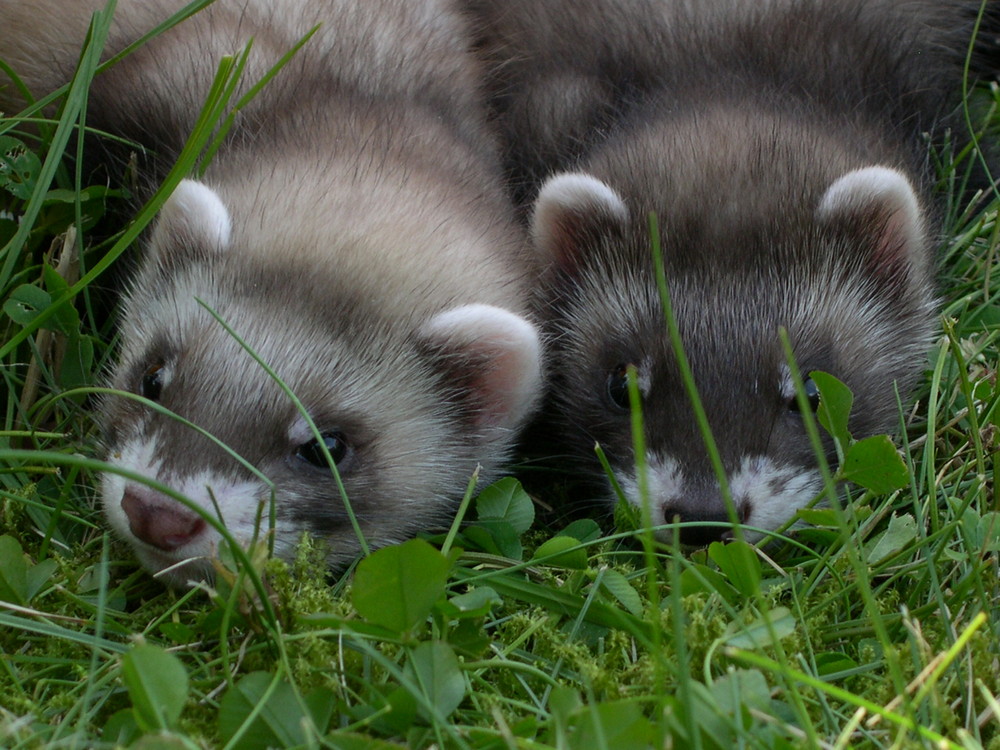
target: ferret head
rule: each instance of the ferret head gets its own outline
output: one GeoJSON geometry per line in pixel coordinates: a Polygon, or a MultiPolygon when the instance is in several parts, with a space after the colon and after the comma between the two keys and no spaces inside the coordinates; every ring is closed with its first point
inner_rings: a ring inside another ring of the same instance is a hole
{"type": "MultiPolygon", "coordinates": [[[[898,425],[896,387],[905,396],[917,376],[928,344],[933,305],[924,224],[916,196],[907,179],[891,168],[875,167],[853,170],[819,189],[805,210],[783,207],[775,217],[729,219],[706,205],[701,216],[657,206],[668,286],[683,345],[723,465],[737,520],[750,527],[772,531],[817,497],[823,488],[779,334],[786,328],[800,372],[825,371],[846,382],[856,397],[850,426],[857,437],[894,429],[898,425]]],[[[629,206],[610,185],[585,174],[563,174],[547,181],[536,202],[532,226],[535,244],[551,266],[542,312],[553,332],[551,409],[555,428],[571,454],[603,477],[592,448],[601,444],[629,501],[642,505],[631,431],[627,370],[635,366],[645,428],[648,499],[654,525],[678,521],[717,525],[682,526],[681,541],[699,545],[728,536],[730,515],[694,415],[668,335],[650,249],[648,208],[629,206]]],[[[807,378],[804,388],[816,406],[816,388],[807,378]]],[[[829,442],[827,459],[836,459],[829,442]]]]}
{"type": "Polygon", "coordinates": [[[534,327],[512,312],[481,304],[456,305],[420,319],[384,313],[385,300],[371,299],[339,282],[334,269],[242,253],[225,206],[213,189],[185,180],[163,207],[143,264],[124,305],[120,359],[110,380],[113,388],[140,396],[155,406],[122,396],[107,397],[101,408],[109,462],[130,475],[108,472],[103,476],[102,500],[109,523],[132,544],[144,566],[176,585],[209,575],[221,536],[194,508],[221,522],[241,545],[268,532],[273,512],[275,550],[286,557],[305,531],[329,544],[331,565],[340,566],[361,549],[327,459],[335,463],[360,527],[372,547],[401,540],[424,528],[446,522],[478,464],[485,480],[494,474],[539,391],[539,345],[534,327]],[[190,500],[191,508],[140,480],[144,477],[190,500]],[[209,309],[233,329],[229,333],[209,309]]]}

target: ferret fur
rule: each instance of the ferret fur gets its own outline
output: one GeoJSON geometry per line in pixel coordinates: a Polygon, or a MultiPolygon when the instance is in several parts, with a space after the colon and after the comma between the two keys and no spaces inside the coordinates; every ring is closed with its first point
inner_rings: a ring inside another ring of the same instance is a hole
{"type": "MultiPolygon", "coordinates": [[[[466,0],[490,74],[493,116],[504,141],[505,165],[516,196],[530,220],[536,251],[549,268],[541,285],[539,308],[552,344],[550,390],[539,428],[547,446],[562,445],[569,469],[604,480],[593,446],[600,442],[629,501],[642,505],[623,376],[627,364],[636,366],[645,427],[649,506],[654,525],[682,521],[681,541],[699,545],[728,535],[731,517],[745,524],[750,540],[789,521],[824,490],[815,455],[805,431],[778,329],[787,329],[800,371],[826,370],[846,383],[856,397],[849,427],[857,438],[898,427],[897,391],[905,398],[918,380],[934,328],[933,247],[942,228],[928,198],[934,180],[924,134],[941,140],[949,124],[956,142],[964,143],[958,116],[964,59],[979,1],[863,0],[578,0],[571,2],[466,0]],[[649,213],[657,214],[673,312],[724,468],[733,506],[728,508],[690,405],[664,320],[651,251],[649,213]]],[[[977,46],[973,69],[996,73],[996,36],[977,46]]],[[[986,21],[996,29],[997,3],[989,2],[986,21]]]]}
{"type": "MultiPolygon", "coordinates": [[[[157,151],[156,170],[176,155],[195,122],[220,58],[254,41],[240,91],[255,83],[315,24],[321,29],[243,111],[201,181],[184,180],[164,206],[122,305],[120,355],[109,380],[114,389],[143,394],[186,421],[179,421],[131,398],[109,397],[99,407],[110,464],[152,480],[182,495],[227,527],[242,544],[267,532],[273,502],[275,550],[287,557],[304,531],[328,544],[330,565],[340,568],[360,551],[330,469],[303,458],[318,455],[316,436],[285,392],[204,307],[212,308],[289,387],[337,455],[339,472],[362,531],[372,547],[391,543],[448,520],[478,464],[482,483],[495,477],[541,389],[538,334],[527,316],[529,253],[502,186],[477,87],[477,69],[462,20],[444,0],[218,0],[94,79],[87,123],[157,151]]],[[[221,537],[191,510],[133,477],[107,472],[100,497],[112,528],[131,542],[144,565],[176,585],[208,575],[221,537]]],[[[0,3],[0,53],[37,96],[69,80],[91,13],[104,2],[5,2],[0,3]]],[[[116,52],[185,4],[160,0],[120,0],[107,46],[116,52]]]]}

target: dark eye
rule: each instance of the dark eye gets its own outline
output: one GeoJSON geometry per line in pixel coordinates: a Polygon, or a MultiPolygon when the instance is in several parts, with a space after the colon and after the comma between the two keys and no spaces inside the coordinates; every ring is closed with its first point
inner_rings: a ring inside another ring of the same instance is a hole
{"type": "MultiPolygon", "coordinates": [[[[814,414],[817,410],[820,402],[820,395],[818,387],[812,379],[808,378],[803,383],[803,389],[808,401],[810,409],[814,414]]],[[[801,412],[798,397],[794,395],[788,403],[788,407],[790,411],[798,413],[801,412]]]]}
{"type": "Polygon", "coordinates": [[[140,383],[140,395],[154,402],[159,400],[162,389],[162,364],[157,364],[148,368],[142,377],[140,383]]]}
{"type": "MultiPolygon", "coordinates": [[[[314,439],[299,446],[294,453],[296,457],[313,465],[320,468],[328,468],[328,463],[319,441],[314,439]]],[[[348,452],[348,446],[340,432],[323,432],[322,437],[323,444],[328,451],[335,464],[339,466],[348,452]]]]}
{"type": "Polygon", "coordinates": [[[630,410],[630,404],[628,386],[628,366],[625,362],[617,365],[610,373],[607,380],[607,394],[612,404],[621,409],[626,410],[630,410]]]}

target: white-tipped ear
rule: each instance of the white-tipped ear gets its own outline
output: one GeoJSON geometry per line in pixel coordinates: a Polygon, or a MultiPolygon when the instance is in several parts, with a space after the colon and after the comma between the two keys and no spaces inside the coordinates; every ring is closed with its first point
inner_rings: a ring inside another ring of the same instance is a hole
{"type": "Polygon", "coordinates": [[[568,271],[577,266],[584,245],[602,234],[620,234],[628,219],[628,212],[623,200],[611,187],[594,177],[580,173],[564,173],[552,177],[545,182],[535,202],[531,225],[531,233],[536,248],[546,261],[568,271]]]}
{"type": "Polygon", "coordinates": [[[225,249],[229,244],[231,232],[231,220],[229,212],[216,192],[203,183],[185,178],[178,185],[161,209],[157,226],[158,231],[165,231],[185,241],[210,249],[225,249]]]}
{"type": "Polygon", "coordinates": [[[438,313],[422,327],[420,334],[441,357],[440,364],[451,372],[451,380],[462,389],[477,427],[511,430],[521,425],[533,411],[541,394],[541,347],[537,329],[524,318],[501,308],[482,304],[470,304],[438,313]]]}
{"type": "Polygon", "coordinates": [[[817,218],[828,225],[847,230],[852,227],[873,233],[873,270],[877,273],[892,269],[902,263],[925,265],[926,233],[925,224],[919,200],[909,180],[901,173],[888,167],[874,166],[852,171],[836,180],[823,195],[817,210],[817,218]]]}

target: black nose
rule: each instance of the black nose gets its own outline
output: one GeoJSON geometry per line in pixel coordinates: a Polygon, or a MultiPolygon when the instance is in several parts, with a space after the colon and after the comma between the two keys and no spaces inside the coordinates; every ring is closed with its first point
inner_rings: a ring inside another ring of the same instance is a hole
{"type": "Polygon", "coordinates": [[[729,515],[724,508],[708,507],[698,507],[683,503],[665,505],[664,512],[664,521],[668,523],[683,523],[679,530],[679,538],[681,543],[687,546],[702,547],[709,545],[710,543],[732,538],[732,528],[729,515]]]}
{"type": "Polygon", "coordinates": [[[207,527],[205,521],[180,504],[168,498],[163,498],[141,487],[131,487],[126,489],[120,504],[129,521],[130,530],[139,539],[165,552],[171,552],[188,544],[204,533],[207,527]]]}

